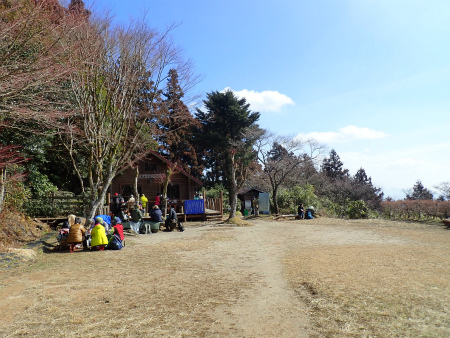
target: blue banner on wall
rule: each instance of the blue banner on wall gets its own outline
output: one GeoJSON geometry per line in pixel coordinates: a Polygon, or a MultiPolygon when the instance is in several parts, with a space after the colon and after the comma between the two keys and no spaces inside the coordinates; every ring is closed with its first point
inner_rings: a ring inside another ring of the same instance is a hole
{"type": "Polygon", "coordinates": [[[185,200],[184,203],[184,207],[185,213],[186,215],[191,214],[203,214],[205,211],[204,204],[204,200],[202,199],[198,199],[200,200],[185,200]]]}

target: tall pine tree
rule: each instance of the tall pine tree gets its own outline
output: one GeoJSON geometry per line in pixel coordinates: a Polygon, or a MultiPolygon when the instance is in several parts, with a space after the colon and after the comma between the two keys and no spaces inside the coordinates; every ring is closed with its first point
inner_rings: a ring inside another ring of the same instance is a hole
{"type": "Polygon", "coordinates": [[[258,127],[256,123],[261,115],[257,112],[251,112],[245,98],[241,99],[235,96],[233,92],[228,90],[223,93],[217,91],[207,94],[207,100],[203,101],[206,111],[197,109],[196,117],[202,125],[195,135],[195,141],[200,153],[201,160],[205,167],[206,171],[205,178],[208,186],[212,186],[220,182],[229,191],[231,211],[230,218],[234,217],[235,213],[238,181],[244,170],[256,158],[253,154],[253,148],[254,140],[246,133],[251,127],[256,128],[258,127]]]}
{"type": "Polygon", "coordinates": [[[179,83],[177,70],[170,69],[166,88],[163,92],[163,99],[161,104],[161,108],[163,112],[160,124],[160,129],[162,134],[158,139],[160,146],[160,153],[172,162],[177,164],[185,170],[194,174],[198,173],[201,168],[198,167],[196,151],[193,145],[193,129],[199,127],[199,123],[191,114],[188,108],[182,100],[184,93],[179,83]]]}
{"type": "Polygon", "coordinates": [[[343,169],[343,163],[340,159],[339,155],[337,153],[333,148],[330,152],[330,157],[323,160],[322,169],[322,170],[326,175],[328,177],[332,179],[332,180],[339,179],[343,179],[347,177],[348,177],[348,169],[343,169]]]}

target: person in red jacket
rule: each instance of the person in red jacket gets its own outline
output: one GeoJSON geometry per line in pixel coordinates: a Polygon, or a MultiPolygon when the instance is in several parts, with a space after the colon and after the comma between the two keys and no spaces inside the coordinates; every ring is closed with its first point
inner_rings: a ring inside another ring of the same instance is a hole
{"type": "Polygon", "coordinates": [[[155,205],[159,207],[160,206],[161,198],[160,200],[160,195],[158,192],[155,197],[155,205]]]}
{"type": "Polygon", "coordinates": [[[123,227],[123,226],[121,223],[121,219],[117,217],[114,217],[112,221],[113,234],[117,234],[123,242],[124,238],[123,227]]]}
{"type": "Polygon", "coordinates": [[[109,239],[107,248],[113,250],[119,250],[123,248],[125,244],[124,240],[123,227],[120,218],[117,217],[113,218],[112,223],[111,234],[109,239]]]}

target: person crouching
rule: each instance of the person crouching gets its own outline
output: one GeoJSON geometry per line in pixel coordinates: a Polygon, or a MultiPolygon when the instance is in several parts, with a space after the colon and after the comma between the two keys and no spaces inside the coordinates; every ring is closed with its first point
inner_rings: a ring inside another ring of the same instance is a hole
{"type": "Polygon", "coordinates": [[[73,225],[70,227],[68,236],[66,242],[69,244],[77,244],[81,245],[83,242],[86,231],[85,227],[81,224],[82,222],[81,218],[76,217],[73,225]]]}
{"type": "Polygon", "coordinates": [[[116,217],[112,219],[112,223],[111,234],[109,240],[109,242],[107,248],[113,250],[118,250],[122,249],[125,245],[123,229],[120,218],[116,217]]]}
{"type": "Polygon", "coordinates": [[[105,227],[99,223],[97,223],[94,227],[91,232],[91,249],[95,251],[103,251],[106,245],[108,244],[108,240],[106,234],[105,227]]]}

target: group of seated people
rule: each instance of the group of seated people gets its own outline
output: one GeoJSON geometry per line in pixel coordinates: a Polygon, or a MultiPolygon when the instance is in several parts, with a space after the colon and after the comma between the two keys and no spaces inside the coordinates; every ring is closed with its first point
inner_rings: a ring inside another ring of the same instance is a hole
{"type": "Polygon", "coordinates": [[[115,250],[121,250],[125,245],[122,221],[117,217],[106,219],[110,216],[103,215],[97,216],[88,229],[84,227],[82,218],[69,215],[68,220],[63,222],[63,225],[57,236],[57,240],[60,247],[67,245],[73,245],[76,247],[81,247],[90,248],[95,251],[103,251],[105,248],[115,250]]]}
{"type": "Polygon", "coordinates": [[[303,205],[304,204],[300,204],[298,208],[298,215],[300,219],[313,219],[314,217],[314,209],[311,207],[305,210],[305,209],[303,205]]]}
{"type": "Polygon", "coordinates": [[[131,211],[130,216],[130,226],[133,231],[138,234],[141,233],[148,234],[160,231],[163,224],[167,231],[173,231],[177,227],[179,231],[184,231],[184,228],[178,219],[175,209],[173,205],[169,204],[168,207],[168,213],[164,221],[163,217],[162,212],[158,205],[154,205],[149,213],[150,221],[146,222],[143,221],[142,210],[136,208],[131,211]]]}
{"type": "Polygon", "coordinates": [[[163,217],[162,212],[158,205],[156,204],[151,207],[149,215],[150,219],[148,222],[143,220],[143,212],[144,210],[142,206],[137,204],[132,205],[128,208],[121,208],[117,210],[116,216],[126,221],[129,221],[130,227],[133,232],[137,234],[143,233],[146,234],[157,232],[161,230],[161,226],[164,225],[167,231],[171,231],[176,228],[180,231],[184,231],[183,225],[179,222],[175,208],[170,202],[167,209],[168,213],[165,219],[163,217]]]}
{"type": "Polygon", "coordinates": [[[131,230],[137,234],[142,233],[148,234],[160,231],[163,224],[167,231],[173,231],[176,227],[180,231],[184,231],[184,226],[179,222],[174,205],[168,204],[168,213],[165,220],[158,205],[153,206],[149,215],[151,220],[148,222],[144,222],[143,217],[143,208],[137,204],[129,208],[124,208],[116,209],[116,214],[106,215],[98,215],[91,223],[88,229],[85,228],[83,219],[74,215],[69,215],[67,220],[63,222],[62,228],[58,232],[57,239],[60,247],[67,245],[73,245],[76,247],[83,247],[102,251],[105,249],[120,250],[125,246],[122,221],[129,222],[131,230]]]}

